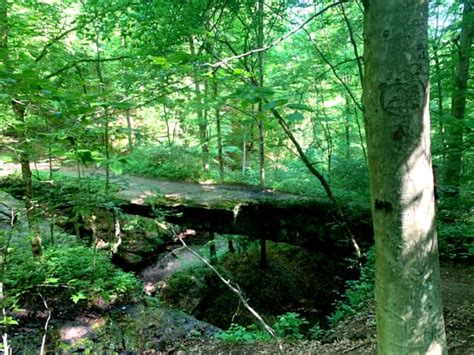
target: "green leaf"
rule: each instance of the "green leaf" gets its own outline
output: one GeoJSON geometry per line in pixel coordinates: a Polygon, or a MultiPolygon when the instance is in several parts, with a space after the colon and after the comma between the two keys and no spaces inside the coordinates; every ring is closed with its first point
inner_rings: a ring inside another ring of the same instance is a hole
{"type": "Polygon", "coordinates": [[[45,283],[50,284],[54,284],[58,283],[59,279],[60,278],[47,278],[45,282],[45,283]]]}
{"type": "Polygon", "coordinates": [[[122,174],[123,170],[122,163],[118,160],[113,160],[110,164],[109,166],[111,170],[115,175],[119,175],[122,174]]]}
{"type": "Polygon", "coordinates": [[[13,158],[12,157],[8,155],[3,154],[1,155],[0,156],[0,161],[7,162],[12,162],[13,160],[13,158]]]}
{"type": "Polygon", "coordinates": [[[287,107],[296,110],[300,110],[312,112],[315,111],[312,108],[306,105],[302,104],[292,103],[293,104],[288,104],[287,107]]]}
{"type": "Polygon", "coordinates": [[[18,325],[18,321],[16,321],[13,317],[9,316],[6,316],[6,317],[0,320],[0,324],[7,325],[18,325]]]}
{"type": "Polygon", "coordinates": [[[108,103],[110,107],[118,109],[130,109],[135,107],[135,103],[131,102],[112,102],[108,103]]]}
{"type": "Polygon", "coordinates": [[[87,297],[82,291],[78,292],[78,293],[71,296],[71,299],[76,305],[80,300],[87,299],[87,297]]]}
{"type": "Polygon", "coordinates": [[[288,101],[287,99],[279,99],[270,102],[264,105],[262,109],[265,110],[270,110],[275,108],[281,106],[285,105],[288,101]]]}
{"type": "Polygon", "coordinates": [[[304,119],[304,115],[302,113],[295,111],[295,112],[287,116],[287,120],[291,122],[295,122],[300,121],[304,119]]]}
{"type": "Polygon", "coordinates": [[[161,57],[153,57],[152,59],[152,63],[159,66],[163,66],[167,65],[168,62],[166,57],[165,57],[159,56],[161,57]]]}
{"type": "Polygon", "coordinates": [[[92,156],[92,152],[89,150],[83,149],[81,149],[77,151],[77,155],[79,159],[83,164],[87,165],[87,163],[93,163],[94,161],[93,157],[92,156]]]}
{"type": "Polygon", "coordinates": [[[255,90],[256,93],[260,94],[260,96],[268,97],[274,95],[275,93],[273,89],[266,87],[256,87],[255,90]]]}

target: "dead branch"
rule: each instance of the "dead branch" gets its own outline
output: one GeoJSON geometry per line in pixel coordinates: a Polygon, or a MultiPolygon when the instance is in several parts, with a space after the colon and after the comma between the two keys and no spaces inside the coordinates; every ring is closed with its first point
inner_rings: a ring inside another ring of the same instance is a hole
{"type": "Polygon", "coordinates": [[[52,313],[48,306],[48,305],[45,299],[41,293],[39,291],[38,293],[42,299],[48,315],[44,328],[44,334],[43,334],[41,346],[40,351],[40,355],[44,355],[45,354],[45,350],[46,340],[49,323],[51,319],[52,313]]]}
{"type": "Polygon", "coordinates": [[[181,242],[184,248],[201,261],[214,272],[223,283],[232,291],[238,296],[240,301],[244,306],[258,321],[261,324],[262,328],[268,332],[272,338],[278,340],[278,339],[274,331],[263,319],[248,303],[242,292],[240,288],[237,284],[232,284],[230,280],[226,280],[213,265],[211,265],[208,261],[193,250],[189,248],[180,235],[177,235],[177,239],[181,242]]]}

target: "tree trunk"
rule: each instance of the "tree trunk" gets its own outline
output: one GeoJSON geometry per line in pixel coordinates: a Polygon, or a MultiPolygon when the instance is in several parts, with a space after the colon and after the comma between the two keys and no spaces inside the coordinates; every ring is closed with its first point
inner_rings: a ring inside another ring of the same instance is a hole
{"type": "Polygon", "coordinates": [[[0,0],[0,63],[6,68],[8,65],[8,35],[9,31],[8,20],[8,5],[7,0],[0,0]]]}
{"type": "Polygon", "coordinates": [[[216,128],[217,140],[218,152],[219,172],[221,180],[224,176],[224,171],[223,148],[222,140],[221,123],[221,118],[220,105],[218,101],[219,100],[218,93],[218,82],[215,77],[213,89],[214,93],[214,98],[217,103],[215,108],[216,128]]]}
{"type": "Polygon", "coordinates": [[[172,145],[172,140],[171,136],[169,120],[168,116],[168,112],[165,103],[163,106],[163,110],[165,122],[166,128],[166,134],[169,147],[170,146],[172,145]]]}
{"type": "MultiPolygon", "coordinates": [[[[263,114],[263,100],[261,99],[258,103],[258,111],[257,120],[259,136],[259,173],[260,185],[263,186],[265,185],[265,136],[263,114]]],[[[262,48],[264,40],[264,0],[258,0],[258,29],[257,44],[258,48],[262,48]]],[[[264,80],[264,51],[260,51],[258,54],[258,85],[263,88],[264,80]]]]}
{"type": "MultiPolygon", "coordinates": [[[[30,159],[29,155],[31,150],[28,142],[26,130],[27,129],[22,126],[23,131],[19,134],[21,142],[20,153],[20,162],[24,189],[25,205],[27,213],[27,218],[30,231],[38,235],[34,236],[40,238],[39,230],[35,226],[35,213],[32,200],[33,196],[32,183],[32,174],[30,166],[30,159]]],[[[8,51],[8,37],[9,33],[8,18],[8,2],[5,0],[0,0],[0,62],[5,70],[10,71],[10,67],[8,51]]],[[[25,119],[26,103],[13,98],[11,101],[12,109],[18,121],[24,123],[25,119]]]]}
{"type": "Polygon", "coordinates": [[[437,105],[438,107],[438,117],[439,133],[441,140],[441,144],[443,148],[443,153],[442,151],[443,159],[443,164],[445,161],[446,148],[445,131],[445,123],[444,125],[445,115],[443,101],[443,92],[441,75],[441,67],[437,48],[433,48],[433,55],[435,64],[436,82],[437,105]]]}
{"type": "Polygon", "coordinates": [[[377,354],[439,354],[447,352],[441,299],[439,267],[436,232],[432,166],[430,148],[429,89],[427,35],[428,21],[428,0],[365,0],[364,60],[365,70],[363,90],[369,166],[371,200],[376,248],[377,354]]]}
{"type": "Polygon", "coordinates": [[[200,134],[202,150],[203,158],[203,165],[204,171],[208,172],[210,168],[209,165],[209,138],[210,134],[208,124],[208,104],[207,106],[208,101],[209,89],[208,81],[205,79],[204,86],[204,94],[203,103],[204,107],[202,110],[202,119],[199,125],[200,134]]]}
{"type": "Polygon", "coordinates": [[[466,102],[467,87],[469,76],[470,53],[474,31],[474,17],[473,4],[472,0],[462,0],[464,6],[461,31],[458,50],[458,60],[455,74],[451,108],[451,114],[454,120],[451,124],[447,126],[447,150],[445,176],[445,182],[450,187],[451,195],[455,196],[459,195],[460,183],[462,168],[463,138],[464,132],[464,121],[466,102]]]}
{"type": "MultiPolygon", "coordinates": [[[[108,108],[107,106],[104,106],[104,141],[103,141],[105,156],[105,193],[108,194],[110,185],[110,160],[111,156],[110,147],[110,118],[108,108]]],[[[97,57],[96,70],[100,85],[100,92],[103,96],[105,93],[105,83],[104,78],[102,74],[101,61],[101,56],[99,34],[97,29],[95,44],[96,46],[96,59],[97,57]]]]}
{"type": "MultiPolygon", "coordinates": [[[[199,130],[199,136],[201,148],[201,152],[202,166],[204,171],[209,171],[209,166],[207,134],[207,124],[205,115],[203,107],[203,100],[197,71],[194,67],[193,72],[193,77],[195,89],[195,95],[197,103],[197,115],[199,130]]],[[[189,37],[189,43],[191,56],[195,61],[196,57],[196,52],[193,35],[189,37]]]]}
{"type": "MultiPolygon", "coordinates": [[[[245,176],[246,172],[246,162],[247,158],[246,137],[245,131],[244,131],[243,135],[242,148],[242,176],[245,176]]],[[[244,129],[245,130],[245,126],[244,129]]]]}
{"type": "Polygon", "coordinates": [[[132,110],[128,109],[126,111],[126,117],[127,127],[127,131],[128,145],[129,153],[132,153],[133,151],[133,126],[132,119],[130,113],[130,111],[132,110]]]}
{"type": "Polygon", "coordinates": [[[345,123],[344,121],[345,131],[345,158],[350,160],[351,152],[350,129],[350,115],[352,110],[351,109],[351,105],[349,97],[346,94],[345,101],[345,110],[344,115],[345,123]]]}

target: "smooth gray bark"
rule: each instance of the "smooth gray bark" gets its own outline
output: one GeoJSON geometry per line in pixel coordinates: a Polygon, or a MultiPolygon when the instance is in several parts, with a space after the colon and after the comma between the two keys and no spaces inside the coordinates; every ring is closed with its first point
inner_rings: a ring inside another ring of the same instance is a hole
{"type": "Polygon", "coordinates": [[[365,2],[364,52],[365,74],[363,86],[363,96],[368,152],[371,200],[376,248],[377,354],[441,354],[447,352],[440,288],[440,279],[436,231],[433,180],[430,146],[429,89],[427,37],[428,21],[428,0],[373,0],[365,2]]]}

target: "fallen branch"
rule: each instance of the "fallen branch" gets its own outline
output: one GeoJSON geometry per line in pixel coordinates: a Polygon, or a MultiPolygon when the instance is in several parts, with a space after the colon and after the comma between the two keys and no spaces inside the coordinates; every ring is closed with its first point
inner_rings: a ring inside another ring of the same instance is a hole
{"type": "MultiPolygon", "coordinates": [[[[233,285],[230,281],[225,279],[214,266],[210,264],[207,260],[190,248],[189,248],[180,235],[177,235],[177,239],[181,242],[184,248],[201,261],[214,272],[223,283],[232,291],[237,294],[241,302],[244,306],[258,321],[261,325],[263,329],[269,333],[271,337],[277,340],[278,339],[274,331],[263,319],[248,303],[243,294],[239,286],[235,284],[233,285]]],[[[280,350],[281,348],[281,342],[280,345],[280,350]]]]}
{"type": "Polygon", "coordinates": [[[48,315],[44,328],[44,332],[41,345],[40,351],[40,355],[44,355],[45,353],[45,349],[47,333],[49,324],[52,314],[51,310],[50,310],[46,301],[42,294],[38,292],[38,293],[42,299],[46,309],[48,313],[48,315]]]}
{"type": "Polygon", "coordinates": [[[366,345],[370,343],[370,340],[367,340],[363,342],[362,343],[352,347],[341,352],[343,353],[347,353],[357,349],[366,345]]]}

